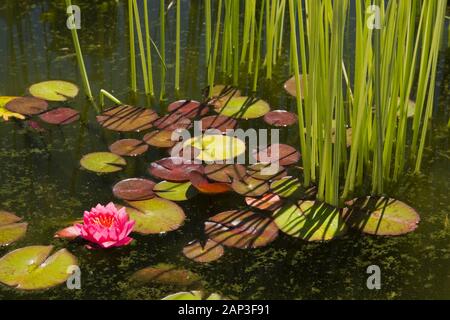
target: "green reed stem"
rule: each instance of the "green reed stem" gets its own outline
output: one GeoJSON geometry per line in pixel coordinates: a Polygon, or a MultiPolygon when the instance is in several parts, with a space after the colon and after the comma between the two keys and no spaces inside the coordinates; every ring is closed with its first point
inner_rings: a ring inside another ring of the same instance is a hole
{"type": "Polygon", "coordinates": [[[133,5],[136,27],[136,29],[138,38],[138,42],[141,60],[141,64],[143,75],[145,93],[149,95],[151,94],[148,79],[148,72],[146,56],[146,52],[144,46],[142,31],[141,26],[139,10],[137,5],[137,1],[133,0],[133,5]]]}
{"type": "Polygon", "coordinates": [[[152,63],[151,40],[150,32],[149,15],[148,0],[144,0],[144,16],[146,44],[147,63],[149,64],[147,65],[148,71],[148,90],[150,95],[154,97],[154,92],[153,71],[152,63]]]}
{"type": "MultiPolygon", "coordinates": [[[[79,68],[80,73],[83,83],[84,90],[86,95],[90,101],[94,101],[87,72],[79,40],[77,30],[76,28],[72,28],[71,31],[73,41],[76,53],[76,56],[79,68]]],[[[66,0],[66,6],[69,7],[72,5],[71,0],[66,0]]]]}
{"type": "Polygon", "coordinates": [[[131,85],[131,89],[133,92],[137,92],[137,84],[136,61],[136,57],[134,27],[133,1],[134,0],[128,0],[128,14],[129,30],[130,60],[130,67],[131,85]]]}
{"type": "Polygon", "coordinates": [[[180,86],[180,52],[181,30],[181,1],[177,0],[176,7],[176,45],[175,72],[175,90],[179,92],[180,86]]]}
{"type": "MultiPolygon", "coordinates": [[[[165,65],[166,56],[165,43],[165,2],[164,0],[160,0],[160,52],[163,63],[165,65]]],[[[165,94],[166,70],[162,65],[161,67],[161,81],[160,100],[164,100],[165,98],[165,94]]]]}
{"type": "Polygon", "coordinates": [[[123,104],[119,99],[115,97],[110,93],[107,91],[101,88],[99,96],[100,104],[100,105],[102,109],[105,105],[104,101],[105,97],[112,101],[113,102],[118,105],[122,105],[123,104]]]}

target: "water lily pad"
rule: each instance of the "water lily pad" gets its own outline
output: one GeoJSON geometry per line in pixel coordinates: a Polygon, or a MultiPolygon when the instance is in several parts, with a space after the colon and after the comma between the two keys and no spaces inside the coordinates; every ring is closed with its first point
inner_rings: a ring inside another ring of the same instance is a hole
{"type": "Polygon", "coordinates": [[[272,182],[270,187],[272,192],[284,198],[294,198],[301,199],[305,194],[305,190],[302,185],[299,179],[288,176],[290,177],[285,177],[279,180],[272,182]]]}
{"type": "Polygon", "coordinates": [[[297,115],[293,113],[283,110],[277,110],[269,112],[268,113],[264,115],[264,121],[268,124],[277,127],[284,127],[291,126],[297,123],[298,121],[297,115]]]}
{"type": "Polygon", "coordinates": [[[126,201],[133,208],[126,208],[127,213],[131,219],[136,221],[133,231],[146,235],[149,234],[158,234],[176,230],[182,225],[185,219],[185,215],[183,209],[174,202],[156,197],[148,200],[138,201],[126,201]]]}
{"type": "Polygon", "coordinates": [[[209,238],[218,243],[227,246],[244,249],[262,247],[272,242],[278,235],[278,228],[271,218],[249,211],[242,211],[234,210],[220,213],[210,218],[205,224],[205,231],[209,238]]]}
{"type": "Polygon", "coordinates": [[[265,101],[261,100],[254,99],[247,97],[233,97],[222,107],[215,109],[216,112],[222,115],[234,118],[241,119],[252,119],[259,118],[263,116],[270,111],[270,106],[265,101]]]}
{"type": "MultiPolygon", "coordinates": [[[[347,128],[346,131],[346,146],[349,147],[352,145],[352,128],[347,128]]],[[[336,137],[335,130],[336,129],[332,128],[332,133],[331,142],[334,143],[335,143],[336,137]]]]}
{"type": "Polygon", "coordinates": [[[281,231],[293,237],[300,238],[309,241],[326,241],[342,235],[346,232],[346,227],[343,220],[340,215],[339,210],[325,204],[312,201],[301,201],[296,204],[288,204],[277,210],[274,214],[275,223],[277,224],[281,231]]]}
{"type": "Polygon", "coordinates": [[[49,101],[65,101],[73,98],[77,96],[79,92],[79,88],[74,84],[66,81],[56,80],[46,81],[42,82],[32,85],[29,89],[30,94],[37,98],[43,99],[49,101]]]}
{"type": "Polygon", "coordinates": [[[206,134],[205,135],[194,137],[184,142],[183,147],[191,146],[200,151],[196,158],[202,160],[206,162],[210,162],[223,161],[233,159],[244,153],[246,149],[245,143],[241,140],[237,138],[229,136],[218,135],[210,134],[212,135],[206,134]]]}
{"type": "Polygon", "coordinates": [[[0,246],[6,246],[18,240],[24,236],[27,230],[27,223],[20,223],[21,218],[11,213],[3,211],[0,211],[0,246]]]}
{"type": "Polygon", "coordinates": [[[185,201],[190,199],[197,195],[197,192],[190,182],[178,183],[167,181],[162,181],[155,185],[153,190],[159,197],[170,200],[177,201],[185,201]]]}
{"type": "Polygon", "coordinates": [[[182,286],[189,286],[195,283],[199,282],[200,278],[198,275],[188,270],[180,269],[173,265],[161,263],[154,266],[145,268],[138,271],[132,275],[130,280],[135,283],[142,285],[147,284],[160,284],[182,286]]]}
{"type": "Polygon", "coordinates": [[[234,191],[242,195],[250,197],[256,197],[261,196],[266,193],[269,189],[269,185],[267,182],[257,179],[250,177],[246,177],[240,180],[235,179],[231,186],[234,191]]]}
{"type": "Polygon", "coordinates": [[[26,223],[12,223],[14,224],[0,225],[0,247],[2,246],[6,246],[14,242],[15,242],[21,238],[26,234],[28,224],[26,223]]]}
{"type": "Polygon", "coordinates": [[[82,158],[80,161],[81,166],[87,170],[99,173],[111,173],[116,172],[122,170],[126,163],[125,159],[118,155],[112,153],[106,152],[94,152],[96,153],[91,153],[84,156],[82,158]]]}
{"type": "MultiPolygon", "coordinates": [[[[210,102],[208,102],[216,108],[220,108],[227,103],[228,100],[233,97],[237,97],[241,96],[241,92],[238,89],[231,86],[221,85],[215,85],[212,89],[212,98],[210,102]]],[[[207,94],[204,96],[206,97],[209,95],[207,94]]]]}
{"type": "MultiPolygon", "coordinates": [[[[284,87],[287,92],[292,96],[296,97],[297,95],[296,82],[295,75],[285,82],[284,87]]],[[[305,92],[304,84],[303,75],[300,75],[301,95],[302,100],[304,97],[304,90],[305,92]]]]}
{"type": "Polygon", "coordinates": [[[240,180],[246,176],[246,168],[239,164],[210,164],[205,167],[204,171],[208,178],[215,181],[219,182],[228,183],[232,183],[234,179],[240,180]]]}
{"type": "Polygon", "coordinates": [[[182,114],[172,113],[173,114],[168,114],[162,117],[155,121],[154,121],[153,125],[157,128],[161,130],[172,131],[179,129],[187,129],[191,127],[192,123],[190,119],[186,117],[182,114]]]}
{"type": "Polygon", "coordinates": [[[285,166],[293,165],[298,163],[300,159],[300,153],[296,149],[291,146],[284,144],[274,144],[262,149],[261,147],[259,151],[254,150],[253,153],[256,159],[260,162],[267,163],[279,162],[280,165],[285,166]]]}
{"type": "Polygon", "coordinates": [[[401,201],[389,198],[365,197],[367,198],[356,199],[351,202],[351,206],[344,216],[346,223],[353,228],[368,234],[387,236],[396,236],[405,234],[414,231],[417,227],[420,221],[420,217],[414,209],[401,201]]]}
{"type": "Polygon", "coordinates": [[[220,194],[228,192],[232,189],[229,183],[214,182],[209,182],[204,173],[196,171],[191,171],[190,180],[193,186],[202,193],[207,194],[220,194]]]}
{"type": "Polygon", "coordinates": [[[208,295],[201,291],[192,291],[188,292],[181,292],[169,295],[161,300],[229,300],[219,295],[221,294],[213,293],[208,296],[208,295]]]}
{"type": "Polygon", "coordinates": [[[160,148],[170,148],[174,146],[177,142],[177,141],[172,140],[172,136],[174,132],[175,131],[165,130],[157,130],[149,133],[144,136],[143,139],[146,143],[152,146],[160,148]]]}
{"type": "Polygon", "coordinates": [[[0,210],[0,226],[15,223],[21,221],[22,219],[14,214],[9,212],[3,211],[0,210]]]}
{"type": "Polygon", "coordinates": [[[183,254],[188,258],[196,262],[202,263],[206,263],[215,261],[219,259],[223,256],[224,252],[223,246],[213,241],[208,239],[204,245],[199,241],[194,241],[190,243],[183,248],[183,254]]]}
{"type": "Polygon", "coordinates": [[[209,107],[205,104],[201,104],[200,102],[192,100],[180,100],[170,104],[168,107],[168,112],[179,114],[190,119],[193,119],[197,117],[205,115],[209,112],[209,107]]]}
{"type": "Polygon", "coordinates": [[[114,196],[120,199],[128,200],[132,201],[141,200],[152,199],[155,195],[153,189],[155,185],[153,181],[145,179],[137,178],[132,178],[130,179],[126,179],[119,182],[113,187],[113,192],[114,196]]]}
{"type": "Polygon", "coordinates": [[[39,116],[40,119],[45,122],[50,124],[59,125],[66,125],[74,122],[78,120],[80,116],[78,111],[70,108],[64,108],[60,107],[62,108],[57,108],[50,111],[44,113],[39,116]]]}
{"type": "Polygon", "coordinates": [[[143,141],[135,139],[123,139],[115,142],[109,146],[110,151],[115,154],[121,156],[136,156],[140,155],[144,153],[148,150],[148,145],[143,142],[143,141]]]}
{"type": "Polygon", "coordinates": [[[270,180],[275,180],[280,179],[287,175],[286,169],[282,166],[277,165],[268,163],[257,163],[250,166],[247,171],[247,174],[251,177],[255,179],[267,181],[270,180]]]}
{"type": "Polygon", "coordinates": [[[219,115],[214,115],[216,116],[211,116],[205,117],[200,120],[200,124],[202,129],[202,131],[213,129],[217,130],[224,134],[227,133],[227,130],[232,130],[236,128],[237,126],[237,121],[231,118],[225,116],[219,115]]]}
{"type": "Polygon", "coordinates": [[[198,171],[203,172],[203,168],[201,164],[197,164],[189,160],[184,160],[183,158],[172,157],[168,158],[164,158],[155,162],[151,164],[149,169],[149,173],[153,176],[160,179],[165,180],[176,182],[185,182],[190,180],[190,172],[194,170],[198,171]]]}
{"type": "Polygon", "coordinates": [[[263,196],[259,198],[251,197],[246,197],[245,200],[246,204],[251,207],[256,208],[260,210],[274,211],[281,207],[284,203],[282,199],[277,195],[272,193],[268,193],[263,195],[263,196]]]}
{"type": "Polygon", "coordinates": [[[21,97],[12,100],[5,105],[5,108],[10,111],[16,113],[23,115],[30,115],[28,116],[39,114],[47,110],[49,104],[44,100],[31,97],[21,97]]]}
{"type": "Polygon", "coordinates": [[[31,246],[19,249],[8,253],[0,259],[0,282],[12,287],[25,290],[35,290],[53,287],[66,281],[70,275],[69,271],[69,267],[77,265],[77,259],[69,252],[65,249],[61,249],[49,257],[50,254],[53,250],[53,246],[31,246]]]}
{"type": "Polygon", "coordinates": [[[98,116],[97,115],[97,120],[102,127],[115,131],[124,132],[139,132],[150,128],[154,125],[152,124],[158,117],[157,113],[153,110],[126,105],[120,105],[108,109],[98,116]]]}

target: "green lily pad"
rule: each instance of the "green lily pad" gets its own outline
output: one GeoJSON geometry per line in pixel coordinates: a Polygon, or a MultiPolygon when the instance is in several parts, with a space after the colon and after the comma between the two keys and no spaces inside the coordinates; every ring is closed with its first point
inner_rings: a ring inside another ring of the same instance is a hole
{"type": "Polygon", "coordinates": [[[133,282],[141,285],[148,284],[160,284],[180,286],[189,286],[200,281],[200,277],[196,274],[188,270],[180,269],[173,265],[161,263],[154,266],[145,268],[138,271],[133,274],[130,279],[133,282]]]}
{"type": "Polygon", "coordinates": [[[79,88],[74,84],[66,81],[56,80],[46,81],[42,82],[32,85],[29,89],[30,94],[37,98],[43,99],[49,101],[65,101],[69,99],[75,98],[79,92],[79,88]]]}
{"type": "Polygon", "coordinates": [[[183,248],[183,254],[188,258],[196,262],[203,263],[207,263],[215,261],[219,259],[223,256],[224,252],[223,246],[213,241],[208,239],[204,245],[199,241],[194,241],[190,243],[183,248]]]}
{"type": "Polygon", "coordinates": [[[249,197],[257,197],[262,195],[269,191],[269,184],[262,180],[257,179],[250,177],[246,177],[240,180],[234,180],[231,186],[234,191],[242,195],[249,197]]]}
{"type": "Polygon", "coordinates": [[[161,300],[229,300],[219,295],[221,294],[213,293],[208,296],[204,292],[200,291],[192,291],[188,292],[181,292],[169,295],[161,300]]]}
{"type": "Polygon", "coordinates": [[[0,226],[14,223],[18,222],[22,220],[21,218],[9,212],[4,211],[0,211],[0,226]]]}
{"type": "MultiPolygon", "coordinates": [[[[406,110],[406,114],[407,118],[413,118],[415,114],[416,102],[410,99],[409,101],[408,99],[406,110]]],[[[397,116],[400,117],[401,112],[400,107],[401,109],[400,102],[400,98],[398,98],[398,107],[397,116]]]]}
{"type": "Polygon", "coordinates": [[[243,249],[254,248],[265,246],[275,240],[278,235],[278,228],[272,219],[263,215],[249,211],[232,210],[220,213],[208,219],[205,223],[205,232],[210,239],[222,245],[243,249]]]}
{"type": "Polygon", "coordinates": [[[282,166],[276,165],[271,166],[271,163],[257,163],[250,166],[247,171],[248,175],[253,178],[256,179],[265,181],[281,179],[287,175],[286,169],[282,166]]]}
{"type": "Polygon", "coordinates": [[[233,118],[242,119],[252,119],[259,118],[263,116],[270,111],[270,107],[268,103],[262,100],[258,100],[247,97],[233,97],[222,107],[216,108],[215,111],[220,114],[226,116],[233,118]]]}
{"type": "Polygon", "coordinates": [[[153,190],[159,197],[170,200],[177,201],[183,201],[188,200],[194,197],[197,193],[196,189],[192,185],[190,182],[180,183],[171,182],[167,181],[162,181],[154,186],[153,190]]]}
{"type": "Polygon", "coordinates": [[[26,233],[28,224],[26,223],[19,223],[22,219],[11,213],[3,211],[0,211],[0,246],[6,246],[18,240],[23,237],[26,233]]]}
{"type": "Polygon", "coordinates": [[[290,236],[303,239],[309,241],[326,241],[342,235],[346,232],[346,227],[343,220],[340,215],[339,210],[325,204],[312,201],[301,201],[296,204],[287,205],[275,211],[274,216],[275,222],[282,231],[290,236]]]}
{"type": "Polygon", "coordinates": [[[414,231],[417,227],[420,221],[420,217],[414,209],[403,202],[391,198],[365,197],[367,198],[356,199],[352,201],[349,210],[344,214],[344,218],[347,224],[351,227],[359,230],[365,233],[374,235],[393,236],[402,235],[414,231]]]}
{"type": "Polygon", "coordinates": [[[158,234],[173,231],[179,228],[183,223],[185,219],[185,215],[183,209],[174,202],[156,197],[148,200],[138,201],[126,201],[133,208],[127,208],[126,210],[130,218],[131,219],[136,221],[133,231],[146,235],[151,234],[158,234]]]}
{"type": "Polygon", "coordinates": [[[122,170],[126,163],[125,159],[120,156],[113,153],[107,152],[94,152],[96,153],[91,153],[84,156],[82,158],[80,161],[81,166],[87,170],[99,173],[111,173],[116,172],[122,170]]]}
{"type": "Polygon", "coordinates": [[[210,134],[207,134],[195,137],[185,141],[183,144],[183,149],[190,146],[194,147],[195,149],[199,151],[195,158],[206,162],[213,162],[229,160],[237,157],[244,153],[246,149],[245,143],[241,140],[235,137],[210,134]]]}
{"type": "Polygon", "coordinates": [[[70,275],[69,271],[69,267],[77,265],[77,259],[69,252],[65,249],[61,249],[49,257],[50,254],[53,250],[53,246],[30,246],[24,248],[18,249],[8,253],[0,259],[0,282],[15,288],[25,290],[34,290],[50,288],[60,284],[66,281],[70,275]]]}
{"type": "Polygon", "coordinates": [[[270,185],[272,192],[284,198],[291,198],[291,197],[299,199],[306,193],[299,179],[289,176],[273,182],[270,185]]]}

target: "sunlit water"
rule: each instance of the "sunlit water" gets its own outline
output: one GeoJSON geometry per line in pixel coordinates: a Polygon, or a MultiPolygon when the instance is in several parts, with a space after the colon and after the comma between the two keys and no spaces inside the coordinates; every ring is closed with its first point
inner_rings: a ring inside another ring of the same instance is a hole
{"type": "MultiPolygon", "coordinates": [[[[184,288],[153,285],[138,288],[129,284],[128,278],[136,270],[162,262],[190,270],[201,276],[203,290],[243,299],[415,298],[450,298],[450,243],[449,158],[448,131],[444,128],[448,118],[450,50],[443,48],[439,65],[436,115],[429,135],[422,176],[406,176],[390,194],[418,209],[422,220],[416,232],[395,238],[374,237],[351,233],[338,240],[322,244],[313,244],[282,235],[269,246],[253,250],[226,249],[225,255],[216,262],[204,265],[189,261],[180,252],[189,241],[203,237],[203,223],[208,216],[227,210],[245,206],[243,198],[231,195],[218,197],[200,196],[181,204],[188,218],[184,226],[179,230],[160,236],[136,236],[136,242],[127,248],[88,251],[80,242],[68,242],[52,238],[54,232],[79,218],[84,210],[96,204],[112,201],[111,185],[127,177],[147,177],[147,167],[154,160],[165,156],[165,151],[153,149],[144,156],[129,160],[124,172],[101,176],[80,169],[79,160],[86,152],[107,151],[107,146],[121,137],[139,137],[143,135],[123,135],[99,129],[93,108],[81,95],[67,104],[83,113],[81,121],[61,128],[46,126],[46,133],[36,133],[17,122],[0,123],[0,209],[13,211],[30,224],[26,236],[9,247],[0,249],[0,257],[11,250],[29,245],[48,244],[68,248],[79,260],[82,272],[82,290],[69,290],[63,285],[46,291],[23,292],[0,285],[0,298],[80,299],[160,299],[168,294],[192,288],[184,288]],[[381,290],[369,291],[366,286],[366,267],[377,264],[382,270],[381,290]]],[[[24,95],[28,86],[39,81],[51,79],[65,79],[81,85],[69,31],[65,27],[64,1],[13,1],[1,0],[0,8],[0,95],[24,95]]],[[[103,88],[112,92],[124,101],[141,105],[149,103],[144,96],[132,97],[129,93],[126,14],[123,2],[107,1],[90,8],[92,1],[80,1],[82,9],[82,28],[80,36],[94,93],[103,88]]],[[[201,90],[206,86],[204,61],[203,12],[201,7],[183,1],[182,36],[182,76],[180,94],[173,91],[174,65],[168,62],[167,103],[150,102],[153,109],[163,112],[166,104],[179,98],[201,99],[201,90]]],[[[281,56],[272,82],[261,79],[258,96],[278,108],[295,111],[295,101],[282,90],[282,85],[289,75],[288,57],[281,56]]],[[[168,13],[167,61],[174,62],[174,10],[168,13]]],[[[297,132],[295,128],[282,130],[282,142],[297,146],[297,132]]],[[[152,9],[152,32],[155,42],[159,42],[158,7],[152,9]]],[[[241,82],[244,93],[251,83],[243,71],[241,82]]],[[[242,126],[263,127],[260,120],[242,126]]]]}

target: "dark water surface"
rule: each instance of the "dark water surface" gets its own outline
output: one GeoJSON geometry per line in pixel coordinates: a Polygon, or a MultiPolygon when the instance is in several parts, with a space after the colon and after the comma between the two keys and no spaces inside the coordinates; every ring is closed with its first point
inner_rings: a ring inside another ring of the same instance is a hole
{"type": "MultiPolygon", "coordinates": [[[[443,47],[439,65],[436,111],[427,145],[422,176],[405,176],[399,185],[393,188],[392,195],[417,209],[423,219],[414,233],[394,238],[373,237],[350,233],[343,238],[325,244],[309,243],[282,235],[268,247],[252,250],[226,249],[224,256],[216,262],[203,265],[188,260],[181,253],[183,246],[192,240],[203,237],[203,220],[216,213],[244,206],[243,198],[231,195],[218,197],[200,196],[181,204],[187,216],[186,224],[178,230],[164,235],[136,236],[136,243],[121,249],[89,251],[77,242],[69,242],[53,239],[54,232],[80,217],[83,211],[97,204],[112,201],[111,185],[127,177],[146,177],[149,163],[165,155],[165,151],[153,149],[144,156],[136,159],[127,159],[128,165],[123,172],[107,175],[97,175],[80,169],[79,160],[86,152],[107,151],[107,146],[121,137],[139,137],[143,134],[122,135],[100,129],[95,120],[93,107],[81,96],[66,104],[82,112],[82,121],[61,128],[48,126],[45,133],[37,134],[19,122],[0,122],[0,209],[15,212],[30,224],[25,238],[7,248],[0,248],[0,256],[14,249],[29,245],[52,244],[59,248],[67,247],[79,260],[82,272],[82,290],[68,290],[64,285],[46,291],[23,292],[0,285],[0,299],[12,298],[25,299],[160,299],[169,294],[188,289],[164,286],[133,287],[128,281],[129,276],[139,269],[159,263],[168,263],[193,271],[201,276],[204,290],[244,299],[307,299],[450,298],[450,265],[449,136],[445,127],[449,114],[450,50],[443,47]],[[382,270],[382,290],[371,291],[366,288],[366,267],[377,264],[382,270]]],[[[86,1],[77,1],[82,9],[81,41],[93,90],[97,94],[101,88],[111,91],[123,101],[140,105],[148,105],[162,113],[168,103],[179,98],[201,99],[201,90],[206,86],[204,58],[204,12],[196,1],[183,2],[182,17],[182,59],[181,90],[177,95],[173,90],[174,68],[174,9],[168,13],[167,59],[168,63],[167,101],[162,103],[147,100],[143,94],[133,98],[129,93],[127,24],[126,1],[86,1]]],[[[24,95],[28,86],[36,82],[51,79],[65,79],[81,85],[70,33],[66,28],[64,1],[18,1],[0,0],[0,95],[24,95]]],[[[282,84],[289,77],[288,56],[282,56],[271,83],[261,79],[258,96],[270,103],[273,108],[296,110],[295,101],[282,90],[282,84]]],[[[152,32],[155,42],[159,43],[158,7],[152,4],[152,32]]],[[[297,129],[283,129],[281,136],[285,144],[297,145],[297,129]]],[[[242,73],[241,87],[245,93],[252,80],[242,73]]],[[[256,121],[251,127],[262,127],[262,121],[256,121]]],[[[155,65],[155,75],[160,72],[155,65]]]]}

